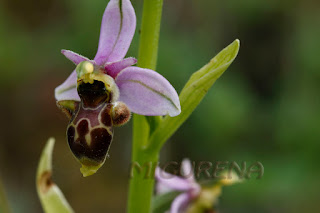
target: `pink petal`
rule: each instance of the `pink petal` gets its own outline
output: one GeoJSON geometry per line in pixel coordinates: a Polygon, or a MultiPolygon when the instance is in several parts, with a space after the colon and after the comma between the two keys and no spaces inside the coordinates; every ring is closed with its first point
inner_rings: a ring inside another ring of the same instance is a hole
{"type": "Polygon", "coordinates": [[[114,79],[117,76],[120,71],[124,69],[137,63],[137,60],[135,58],[131,57],[115,62],[107,63],[105,66],[105,70],[106,70],[108,75],[112,76],[114,79]]]}
{"type": "Polygon", "coordinates": [[[187,180],[177,176],[167,173],[159,168],[157,168],[155,174],[155,176],[159,184],[158,189],[160,189],[160,194],[162,190],[166,188],[166,191],[168,191],[168,188],[172,190],[181,191],[188,191],[193,189],[194,187],[194,185],[192,184],[187,180]]]}
{"type": "Polygon", "coordinates": [[[66,79],[64,83],[55,88],[55,97],[57,101],[66,100],[71,100],[80,101],[80,98],[77,92],[77,75],[75,69],[67,79],[66,79]]]}
{"type": "Polygon", "coordinates": [[[65,55],[65,57],[66,57],[70,60],[77,65],[81,62],[84,61],[89,61],[89,59],[72,51],[68,50],[61,50],[61,53],[65,55]]]}
{"type": "Polygon", "coordinates": [[[102,20],[98,50],[96,55],[94,59],[98,65],[102,65],[107,62],[111,62],[118,61],[124,58],[127,52],[133,37],[135,31],[136,23],[136,18],[134,10],[130,1],[128,0],[121,0],[122,4],[120,9],[120,0],[110,0],[104,13],[102,20]]]}
{"type": "Polygon", "coordinates": [[[170,83],[162,76],[153,70],[136,67],[128,67],[121,71],[115,79],[120,91],[120,96],[119,100],[127,104],[127,105],[131,111],[138,114],[151,116],[164,115],[168,114],[171,116],[177,116],[181,111],[180,103],[179,98],[177,93],[170,83]]]}
{"type": "Polygon", "coordinates": [[[194,168],[189,159],[184,159],[181,164],[182,172],[182,176],[183,176],[191,181],[195,182],[194,177],[194,170],[193,170],[194,168]]]}
{"type": "Polygon", "coordinates": [[[174,190],[169,187],[161,182],[162,181],[158,181],[156,185],[156,189],[154,190],[156,190],[156,194],[159,195],[169,193],[169,192],[174,191],[174,190]]]}
{"type": "Polygon", "coordinates": [[[181,210],[186,207],[188,203],[189,203],[191,199],[189,195],[187,194],[189,193],[183,193],[181,194],[174,199],[171,205],[170,213],[177,213],[182,212],[181,210]]]}

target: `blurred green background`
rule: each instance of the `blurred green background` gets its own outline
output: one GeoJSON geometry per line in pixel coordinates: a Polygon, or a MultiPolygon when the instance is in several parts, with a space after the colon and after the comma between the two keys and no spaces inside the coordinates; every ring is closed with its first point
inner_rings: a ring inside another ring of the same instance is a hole
{"type": "MultiPolygon", "coordinates": [[[[179,160],[185,157],[195,160],[250,162],[261,161],[266,172],[261,180],[252,179],[240,184],[225,188],[219,204],[220,212],[320,212],[319,201],[320,195],[319,145],[320,131],[320,62],[318,58],[320,49],[320,2],[309,0],[239,0],[165,0],[164,5],[157,71],[164,75],[179,92],[191,74],[206,63],[223,48],[237,38],[241,40],[240,54],[226,73],[216,83],[191,117],[165,146],[160,161],[179,160]]],[[[60,49],[69,49],[93,59],[97,48],[101,18],[108,1],[64,0],[1,0],[0,5],[0,94],[1,98],[0,149],[0,174],[13,212],[42,212],[35,188],[35,174],[40,153],[49,136],[54,136],[57,140],[53,158],[54,180],[60,187],[76,212],[124,212],[126,207],[131,144],[131,123],[115,130],[115,137],[110,152],[110,157],[96,175],[86,178],[81,177],[78,163],[72,155],[67,145],[65,135],[67,120],[55,105],[53,90],[74,70],[74,65],[60,53],[60,49]]],[[[143,0],[132,0],[138,19],[137,31],[127,56],[137,57],[142,6],[143,0]]]]}

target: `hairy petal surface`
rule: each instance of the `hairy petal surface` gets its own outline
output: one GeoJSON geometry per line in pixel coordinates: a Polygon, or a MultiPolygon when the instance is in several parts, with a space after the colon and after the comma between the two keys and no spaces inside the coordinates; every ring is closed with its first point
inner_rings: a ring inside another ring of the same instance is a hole
{"type": "Polygon", "coordinates": [[[108,63],[105,65],[105,69],[107,72],[107,74],[114,78],[116,78],[116,77],[120,71],[124,69],[137,63],[137,60],[135,58],[131,57],[115,62],[108,63]]]}
{"type": "Polygon", "coordinates": [[[77,91],[77,74],[75,69],[65,81],[64,83],[55,88],[55,98],[57,101],[68,100],[80,101],[80,98],[77,91]]]}
{"type": "Polygon", "coordinates": [[[181,210],[188,204],[190,200],[190,195],[189,197],[188,193],[183,193],[181,194],[174,199],[174,201],[173,201],[171,206],[170,213],[177,213],[182,212],[181,210]]]}
{"type": "Polygon", "coordinates": [[[135,31],[136,25],[136,18],[135,13],[130,0],[111,0],[108,5],[104,13],[101,26],[99,44],[97,53],[94,59],[98,65],[102,65],[107,62],[111,62],[118,61],[124,58],[127,52],[132,40],[135,31]],[[120,2],[123,4],[120,6],[120,2]]]}
{"type": "Polygon", "coordinates": [[[81,55],[69,50],[61,50],[61,53],[67,58],[75,64],[78,65],[80,62],[85,61],[89,61],[89,59],[81,55]]]}
{"type": "Polygon", "coordinates": [[[120,96],[119,100],[124,102],[129,108],[132,112],[139,114],[151,116],[164,115],[168,114],[171,116],[177,116],[181,111],[180,103],[179,98],[177,93],[171,84],[162,76],[158,73],[152,70],[136,67],[128,67],[121,71],[118,75],[115,80],[119,88],[120,92],[120,96]]]}

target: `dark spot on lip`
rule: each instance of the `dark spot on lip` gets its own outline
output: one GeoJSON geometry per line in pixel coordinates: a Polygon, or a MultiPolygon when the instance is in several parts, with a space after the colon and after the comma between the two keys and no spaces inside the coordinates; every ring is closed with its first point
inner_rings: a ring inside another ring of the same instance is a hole
{"type": "Polygon", "coordinates": [[[89,83],[85,83],[81,82],[78,86],[77,90],[80,97],[85,107],[94,108],[95,108],[101,104],[110,100],[109,95],[110,92],[107,91],[104,83],[100,81],[94,80],[93,84],[89,83]]]}
{"type": "Polygon", "coordinates": [[[88,124],[89,125],[87,120],[82,120],[78,123],[77,127],[77,131],[79,136],[81,137],[85,137],[85,135],[89,132],[89,128],[88,124]]]}
{"type": "Polygon", "coordinates": [[[54,185],[53,181],[51,179],[52,175],[51,171],[46,171],[41,174],[39,179],[38,180],[39,190],[40,188],[41,193],[45,194],[46,193],[47,193],[50,188],[54,185]]]}
{"type": "Polygon", "coordinates": [[[92,153],[96,159],[104,160],[109,149],[111,144],[112,139],[112,135],[104,128],[96,128],[91,131],[91,143],[92,153]]]}
{"type": "MultiPolygon", "coordinates": [[[[91,163],[95,162],[100,163],[104,161],[112,141],[112,131],[110,134],[107,129],[103,128],[95,128],[91,130],[90,131],[90,136],[91,142],[89,146],[87,142],[85,135],[81,135],[80,134],[78,138],[75,138],[75,129],[73,126],[69,126],[67,133],[68,143],[70,148],[73,153],[79,160],[83,158],[84,157],[91,160],[92,161],[91,163]]],[[[84,164],[85,162],[80,161],[84,164]]]]}

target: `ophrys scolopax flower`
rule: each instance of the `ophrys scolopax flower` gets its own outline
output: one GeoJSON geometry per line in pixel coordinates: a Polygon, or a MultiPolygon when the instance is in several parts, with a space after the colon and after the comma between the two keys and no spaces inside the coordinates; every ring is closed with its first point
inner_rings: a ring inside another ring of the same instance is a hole
{"type": "Polygon", "coordinates": [[[195,168],[188,159],[184,159],[181,164],[181,172],[183,173],[183,177],[173,175],[169,174],[162,170],[158,166],[156,169],[155,176],[157,180],[157,185],[156,190],[158,195],[164,194],[173,191],[182,192],[172,201],[170,209],[165,213],[190,213],[215,212],[214,209],[218,201],[219,196],[221,195],[222,186],[231,185],[240,181],[238,177],[235,173],[229,171],[228,175],[225,171],[226,176],[222,176],[215,184],[209,186],[205,186],[201,185],[196,181],[194,172],[195,168]]]}
{"type": "Polygon", "coordinates": [[[175,90],[169,82],[162,76],[153,70],[136,67],[132,66],[138,61],[134,58],[124,58],[127,52],[133,37],[136,25],[136,18],[134,10],[129,0],[110,0],[104,13],[101,26],[100,37],[97,54],[92,61],[87,58],[71,51],[67,50],[61,50],[66,57],[77,65],[76,69],[73,71],[66,81],[55,89],[55,97],[57,101],[57,105],[66,113],[70,120],[67,130],[67,135],[68,143],[73,153],[82,165],[81,171],[85,177],[96,172],[105,161],[113,136],[113,126],[119,126],[127,122],[130,118],[130,111],[138,114],[150,116],[164,115],[177,116],[181,111],[179,98],[175,90]]]}

